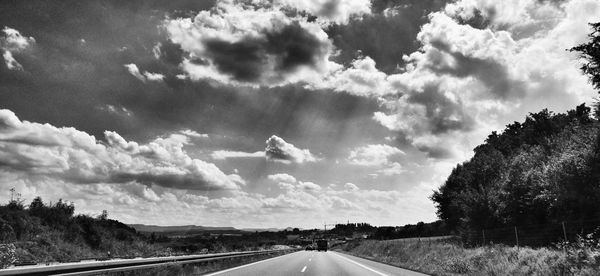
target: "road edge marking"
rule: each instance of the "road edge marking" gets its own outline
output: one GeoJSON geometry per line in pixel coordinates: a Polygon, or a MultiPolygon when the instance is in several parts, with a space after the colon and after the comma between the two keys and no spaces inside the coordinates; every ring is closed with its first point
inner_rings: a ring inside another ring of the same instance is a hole
{"type": "Polygon", "coordinates": [[[287,254],[259,261],[243,265],[227,269],[215,272],[208,274],[203,275],[206,276],[210,276],[217,275],[228,272],[233,271],[238,269],[248,267],[257,264],[269,261],[276,259],[293,254],[298,252],[292,252],[294,253],[287,254]]]}
{"type": "Polygon", "coordinates": [[[303,274],[306,270],[307,266],[304,266],[302,270],[301,271],[303,274]]]}
{"type": "Polygon", "coordinates": [[[381,276],[388,276],[387,274],[380,272],[365,265],[359,263],[341,255],[336,252],[331,252],[335,255],[357,265],[361,267],[377,274],[381,276]]]}

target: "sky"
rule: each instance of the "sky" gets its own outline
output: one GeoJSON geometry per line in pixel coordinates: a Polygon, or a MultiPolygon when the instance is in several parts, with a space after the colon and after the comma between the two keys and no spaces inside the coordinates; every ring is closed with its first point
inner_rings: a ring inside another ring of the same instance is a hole
{"type": "Polygon", "coordinates": [[[78,213],[96,215],[107,209],[109,217],[130,224],[230,226],[241,228],[294,227],[313,228],[336,222],[365,222],[374,225],[399,225],[436,220],[435,207],[429,198],[457,164],[466,161],[489,134],[544,108],[561,113],[582,103],[593,104],[596,93],[579,69],[582,61],[567,49],[587,41],[588,23],[600,21],[600,1],[594,0],[287,0],[145,1],[5,0],[0,6],[0,200],[7,201],[13,186],[26,204],[39,195],[47,203],[62,199],[74,203],[78,213]]]}

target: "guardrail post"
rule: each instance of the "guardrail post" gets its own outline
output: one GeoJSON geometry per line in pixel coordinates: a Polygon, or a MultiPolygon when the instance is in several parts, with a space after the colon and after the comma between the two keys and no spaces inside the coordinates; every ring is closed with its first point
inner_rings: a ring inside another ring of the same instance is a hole
{"type": "Polygon", "coordinates": [[[515,226],[514,228],[515,232],[516,244],[517,248],[519,246],[519,242],[518,235],[517,227],[515,226]]]}

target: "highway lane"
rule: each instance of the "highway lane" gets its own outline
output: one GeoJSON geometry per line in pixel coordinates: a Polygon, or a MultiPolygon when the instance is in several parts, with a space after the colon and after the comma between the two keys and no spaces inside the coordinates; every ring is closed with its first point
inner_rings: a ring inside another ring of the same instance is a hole
{"type": "Polygon", "coordinates": [[[372,276],[390,276],[394,275],[403,276],[423,276],[424,274],[356,257],[331,251],[326,252],[306,251],[300,251],[293,253],[257,262],[213,273],[207,275],[212,276],[245,276],[258,275],[262,276],[279,275],[314,276],[320,275],[335,276],[349,275],[372,276]]]}

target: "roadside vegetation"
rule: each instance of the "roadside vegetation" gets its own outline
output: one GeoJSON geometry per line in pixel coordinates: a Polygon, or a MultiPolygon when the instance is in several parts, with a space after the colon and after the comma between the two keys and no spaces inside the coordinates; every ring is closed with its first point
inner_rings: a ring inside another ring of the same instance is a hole
{"type": "Polygon", "coordinates": [[[168,254],[164,247],[148,242],[147,238],[139,234],[132,228],[120,222],[108,218],[108,214],[104,212],[96,217],[85,215],[74,215],[75,208],[73,204],[60,200],[55,203],[45,203],[38,196],[29,205],[25,206],[22,201],[15,199],[0,208],[0,267],[5,267],[13,263],[34,263],[65,262],[83,259],[105,259],[114,256],[132,257],[137,256],[147,256],[159,254],[168,254]]]}
{"type": "Polygon", "coordinates": [[[383,240],[358,240],[339,245],[334,249],[353,255],[433,275],[567,275],[597,275],[600,270],[600,250],[596,239],[589,237],[585,237],[576,242],[565,244],[558,247],[538,248],[521,247],[501,245],[494,245],[482,247],[466,247],[458,240],[423,241],[383,240]]]}

